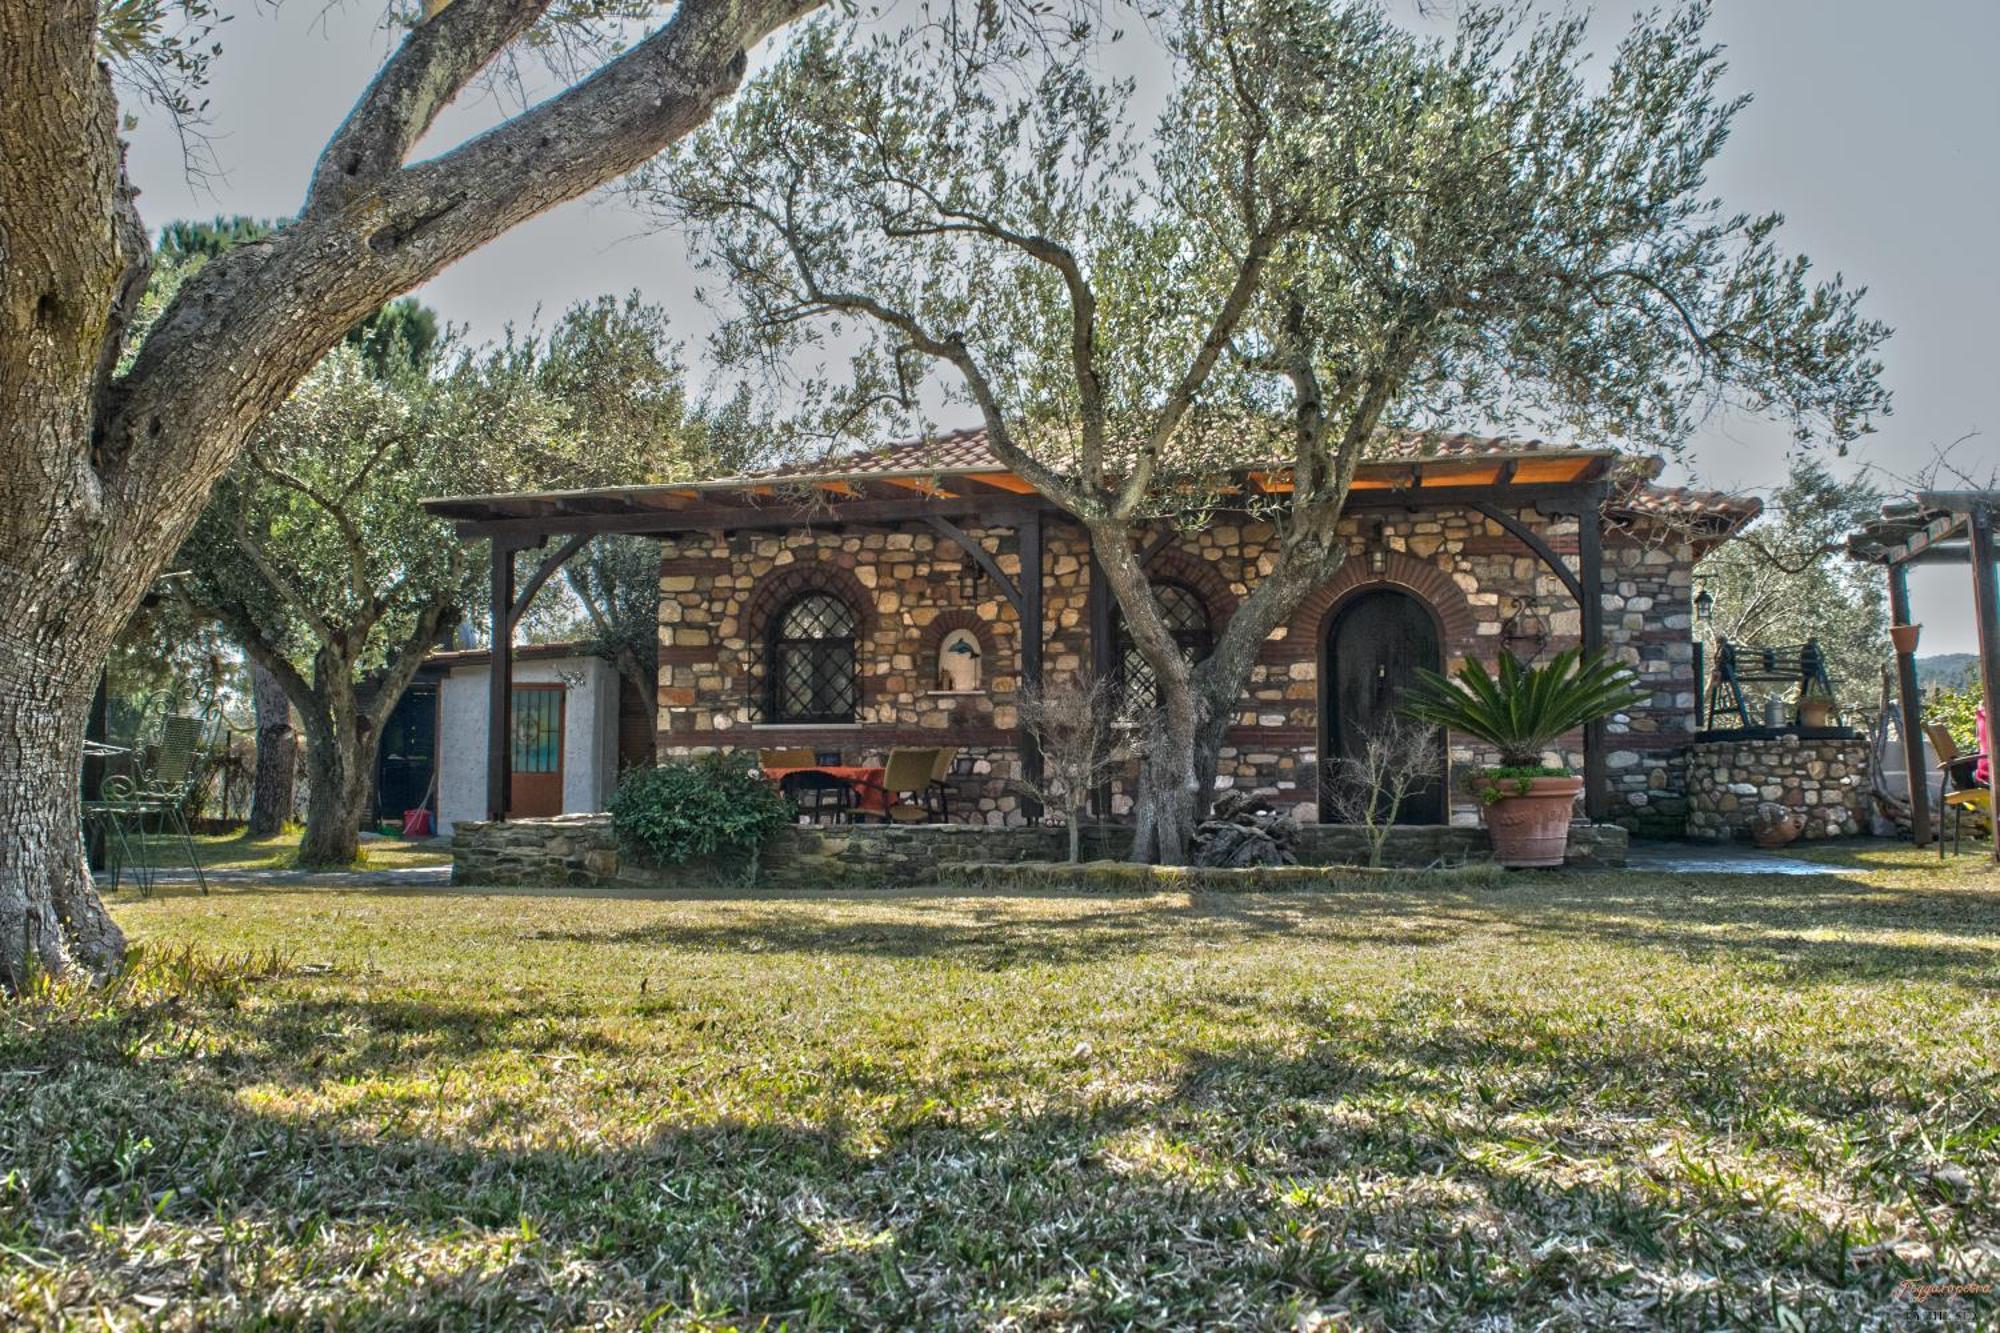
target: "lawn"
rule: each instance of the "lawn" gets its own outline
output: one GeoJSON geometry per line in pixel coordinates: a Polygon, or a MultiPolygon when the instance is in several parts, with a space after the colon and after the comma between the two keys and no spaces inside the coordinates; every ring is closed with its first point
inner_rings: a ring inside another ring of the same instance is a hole
{"type": "Polygon", "coordinates": [[[1949,867],[1892,851],[1805,878],[1582,874],[1362,880],[1351,890],[1249,897],[581,896],[225,887],[119,904],[118,919],[160,962],[117,1006],[0,1010],[0,1305],[30,1322],[476,1327],[592,1324],[714,1328],[953,1326],[1524,1328],[1961,1327],[1995,1318],[1994,1296],[1938,1291],[2000,1282],[2000,878],[1969,856],[1949,867]],[[206,982],[174,949],[230,958],[206,982]]]}

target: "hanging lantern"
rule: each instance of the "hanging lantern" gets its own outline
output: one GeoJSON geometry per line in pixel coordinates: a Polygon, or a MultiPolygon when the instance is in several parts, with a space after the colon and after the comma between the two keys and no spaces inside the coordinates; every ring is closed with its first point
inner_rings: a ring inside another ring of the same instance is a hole
{"type": "Polygon", "coordinates": [[[1704,585],[1698,591],[1693,602],[1694,611],[1698,621],[1705,625],[1711,622],[1713,613],[1714,598],[1704,585]]]}
{"type": "Polygon", "coordinates": [[[1533,611],[1525,599],[1513,598],[1511,611],[1502,623],[1500,636],[1503,649],[1519,663],[1526,665],[1546,649],[1549,638],[1549,627],[1547,621],[1533,611]]]}

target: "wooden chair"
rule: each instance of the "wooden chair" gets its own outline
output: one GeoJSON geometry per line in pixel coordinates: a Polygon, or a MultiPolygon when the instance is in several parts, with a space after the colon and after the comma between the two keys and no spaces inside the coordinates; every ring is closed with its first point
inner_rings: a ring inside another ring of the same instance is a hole
{"type": "Polygon", "coordinates": [[[941,815],[931,790],[938,752],[932,748],[892,749],[887,759],[880,791],[883,799],[882,812],[856,810],[857,817],[864,814],[892,823],[912,823],[931,822],[941,815]]]}
{"type": "Polygon", "coordinates": [[[765,769],[782,768],[810,768],[816,765],[815,751],[808,747],[793,747],[793,748],[759,749],[759,765],[765,769]]]}
{"type": "Polygon", "coordinates": [[[943,822],[951,822],[950,800],[951,790],[947,782],[960,749],[957,745],[937,749],[928,792],[935,801],[939,813],[943,822]]]}
{"type": "MultiPolygon", "coordinates": [[[[1943,814],[1948,809],[1952,814],[1952,851],[1955,856],[1960,848],[1962,818],[1967,811],[1984,814],[1993,829],[1993,815],[1990,790],[1978,782],[1975,774],[1979,763],[1986,757],[1981,753],[1961,754],[1948,729],[1932,722],[1923,727],[1938,758],[1939,783],[1938,806],[1940,823],[1938,844],[1940,860],[1944,859],[1943,814]]],[[[2000,836],[2000,829],[1994,829],[1995,836],[2000,836]]]]}
{"type": "Polygon", "coordinates": [[[809,823],[840,823],[848,819],[854,803],[854,792],[851,783],[833,775],[812,768],[786,774],[779,782],[779,790],[809,823]]]}

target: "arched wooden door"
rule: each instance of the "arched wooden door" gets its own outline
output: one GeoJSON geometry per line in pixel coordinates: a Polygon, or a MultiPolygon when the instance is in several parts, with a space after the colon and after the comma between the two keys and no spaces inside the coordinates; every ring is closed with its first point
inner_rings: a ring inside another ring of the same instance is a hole
{"type": "MultiPolygon", "coordinates": [[[[1321,818],[1331,820],[1324,784],[1339,774],[1337,759],[1361,754],[1372,728],[1391,719],[1417,668],[1441,670],[1442,658],[1439,625],[1434,615],[1418,598],[1397,589],[1381,588],[1361,592],[1340,605],[1327,626],[1321,681],[1323,746],[1321,818]]],[[[1435,779],[1407,797],[1398,813],[1398,823],[1433,824],[1446,822],[1445,788],[1442,779],[1435,779]]]]}

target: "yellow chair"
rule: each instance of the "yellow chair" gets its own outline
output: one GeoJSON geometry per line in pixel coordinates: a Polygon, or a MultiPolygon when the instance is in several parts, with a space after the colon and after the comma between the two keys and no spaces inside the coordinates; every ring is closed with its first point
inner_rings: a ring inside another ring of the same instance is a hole
{"type": "Polygon", "coordinates": [[[883,781],[879,789],[883,799],[883,810],[855,812],[893,823],[911,823],[930,822],[940,817],[941,812],[934,799],[931,790],[939,751],[933,748],[891,749],[885,764],[883,781]]]}
{"type": "Polygon", "coordinates": [[[1943,815],[1948,809],[1952,814],[1952,850],[1955,855],[1959,849],[1963,816],[1969,811],[1983,818],[1990,832],[1994,831],[1991,790],[1978,782],[1974,774],[1983,754],[1961,754],[1948,729],[1938,724],[1925,724],[1924,729],[1938,758],[1939,784],[1938,795],[1940,860],[1944,858],[1943,815]]]}
{"type": "Polygon", "coordinates": [[[765,769],[788,768],[810,768],[816,766],[816,755],[814,749],[803,747],[793,748],[759,749],[759,764],[765,769]]]}

